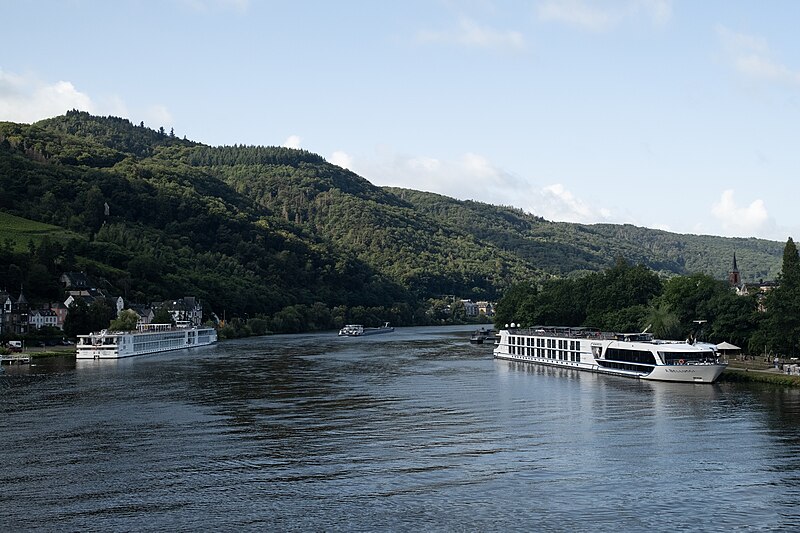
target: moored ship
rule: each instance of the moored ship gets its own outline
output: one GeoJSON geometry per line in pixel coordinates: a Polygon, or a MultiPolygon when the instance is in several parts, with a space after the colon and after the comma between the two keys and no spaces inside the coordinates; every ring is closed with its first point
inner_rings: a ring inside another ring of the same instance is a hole
{"type": "Polygon", "coordinates": [[[104,330],[86,335],[79,335],[77,344],[76,359],[115,359],[187,348],[210,345],[217,341],[217,333],[215,327],[200,326],[188,327],[174,327],[170,324],[145,324],[139,326],[136,331],[127,331],[121,332],[104,330]]]}
{"type": "Polygon", "coordinates": [[[492,329],[487,329],[481,328],[475,331],[470,337],[470,343],[475,344],[483,344],[484,342],[495,343],[498,338],[497,330],[492,329]]]}
{"type": "Polygon", "coordinates": [[[521,328],[513,326],[502,330],[493,353],[495,358],[581,370],[649,380],[678,382],[713,383],[727,366],[720,358],[713,345],[698,342],[657,340],[649,333],[607,333],[585,328],[549,327],[521,328]]]}
{"type": "Polygon", "coordinates": [[[358,324],[349,324],[340,329],[338,335],[343,336],[354,337],[370,335],[393,332],[394,328],[389,325],[388,321],[382,327],[374,328],[366,328],[362,325],[358,324]]]}

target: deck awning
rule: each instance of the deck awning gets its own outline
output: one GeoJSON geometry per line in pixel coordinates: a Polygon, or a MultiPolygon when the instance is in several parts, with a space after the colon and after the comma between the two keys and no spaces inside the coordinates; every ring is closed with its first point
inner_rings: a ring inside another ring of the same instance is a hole
{"type": "Polygon", "coordinates": [[[721,344],[716,345],[717,350],[724,351],[722,352],[737,351],[741,349],[741,348],[730,343],[726,342],[719,343],[721,344]]]}

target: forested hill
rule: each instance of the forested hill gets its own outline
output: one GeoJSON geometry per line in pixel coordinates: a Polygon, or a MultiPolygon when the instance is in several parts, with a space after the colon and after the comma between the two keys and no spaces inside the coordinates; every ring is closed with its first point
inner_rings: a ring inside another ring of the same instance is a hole
{"type": "Polygon", "coordinates": [[[752,238],[725,238],[713,236],[679,234],[628,225],[599,224],[589,225],[547,221],[512,207],[497,206],[471,201],[461,201],[435,194],[399,188],[385,188],[400,198],[409,202],[419,211],[435,218],[442,224],[471,233],[478,239],[488,241],[551,274],[561,276],[579,275],[587,271],[596,272],[610,267],[618,257],[622,257],[632,264],[643,264],[664,275],[703,273],[725,280],[732,265],[733,251],[737,256],[737,263],[744,280],[753,282],[775,278],[780,270],[780,256],[784,243],[752,238]]]}
{"type": "MultiPolygon", "coordinates": [[[[0,246],[0,290],[26,286],[26,297],[45,299],[55,296],[56,287],[29,279],[32,264],[40,277],[74,269],[88,271],[110,291],[140,302],[185,295],[199,296],[216,314],[278,316],[287,321],[316,320],[298,327],[331,327],[345,319],[387,319],[399,324],[422,323],[429,319],[427,300],[447,294],[476,299],[496,299],[510,285],[521,280],[573,275],[607,268],[619,256],[666,273],[704,272],[724,278],[735,250],[745,279],[773,278],[779,268],[783,244],[760,240],[678,235],[629,226],[557,224],[516,210],[403,189],[382,188],[307,151],[284,148],[247,146],[210,147],[116,117],[97,117],[75,111],[30,125],[0,122],[0,211],[64,229],[62,241],[34,242],[0,246]]],[[[0,242],[15,235],[11,228],[0,228],[0,242]]]]}

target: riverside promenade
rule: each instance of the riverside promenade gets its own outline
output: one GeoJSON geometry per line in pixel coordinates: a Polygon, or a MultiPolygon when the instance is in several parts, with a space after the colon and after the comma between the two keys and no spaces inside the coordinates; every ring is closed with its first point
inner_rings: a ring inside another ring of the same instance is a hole
{"type": "Polygon", "coordinates": [[[770,363],[761,359],[757,359],[741,360],[733,359],[728,362],[728,366],[719,378],[720,381],[727,382],[758,382],[769,383],[793,387],[800,387],[800,375],[788,375],[784,369],[785,365],[779,362],[779,368],[775,368],[774,363],[770,363]]]}

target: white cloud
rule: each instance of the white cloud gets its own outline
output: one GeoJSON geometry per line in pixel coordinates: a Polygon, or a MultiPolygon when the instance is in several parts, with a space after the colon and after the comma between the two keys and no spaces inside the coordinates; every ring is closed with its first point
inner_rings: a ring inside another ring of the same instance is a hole
{"type": "Polygon", "coordinates": [[[760,199],[753,200],[748,206],[739,206],[734,199],[734,191],[729,189],[722,192],[720,199],[712,205],[712,214],[720,223],[725,233],[729,236],[751,237],[756,236],[765,236],[773,232],[775,226],[770,219],[764,201],[760,199]]]}
{"type": "Polygon", "coordinates": [[[442,43],[470,47],[504,49],[515,49],[520,50],[525,48],[525,39],[521,32],[510,30],[499,30],[482,26],[471,19],[465,17],[461,17],[456,27],[451,29],[435,31],[431,30],[424,30],[417,33],[416,40],[421,43],[442,43]]]}
{"type": "Polygon", "coordinates": [[[296,149],[300,149],[301,145],[301,138],[296,135],[290,135],[284,142],[282,146],[284,147],[296,149]]]}
{"type": "Polygon", "coordinates": [[[800,85],[800,71],[794,70],[772,58],[772,54],[766,40],[761,37],[736,32],[718,24],[715,31],[727,55],[728,60],[735,70],[745,76],[752,79],[784,83],[792,85],[800,85]]]}
{"type": "Polygon", "coordinates": [[[541,215],[548,219],[568,222],[589,223],[595,223],[609,220],[611,216],[610,210],[603,208],[597,208],[578,198],[561,184],[553,184],[540,189],[543,200],[540,207],[541,215]]]}
{"type": "Polygon", "coordinates": [[[170,127],[174,126],[174,121],[172,115],[166,107],[162,105],[153,105],[146,110],[144,114],[145,118],[144,120],[146,124],[150,124],[153,128],[164,127],[170,127]]]}
{"type": "Polygon", "coordinates": [[[558,22],[586,30],[598,32],[611,30],[625,21],[643,17],[650,20],[654,25],[664,25],[672,18],[672,0],[635,0],[608,2],[589,2],[585,0],[545,0],[537,5],[537,14],[540,20],[558,22]]]}
{"type": "Polygon", "coordinates": [[[658,25],[663,25],[669,22],[672,17],[672,0],[639,0],[632,3],[632,10],[635,12],[640,11],[650,18],[652,22],[658,25]]]}
{"type": "Polygon", "coordinates": [[[53,83],[46,83],[29,75],[19,75],[0,70],[0,120],[29,123],[54,116],[63,114],[70,109],[77,109],[92,112],[96,112],[95,106],[89,96],[77,90],[70,81],[60,81],[53,83]]]}
{"type": "MultiPolygon", "coordinates": [[[[132,116],[123,100],[115,95],[93,99],[87,94],[78,90],[70,81],[45,82],[31,74],[22,75],[0,70],[0,120],[25,123],[32,123],[43,119],[61,115],[74,108],[97,115],[110,115],[128,118],[132,116]]],[[[174,125],[174,120],[169,110],[164,105],[154,105],[137,113],[133,122],[143,120],[152,127],[169,127],[174,125]]]]}
{"type": "Polygon", "coordinates": [[[353,165],[352,158],[346,152],[340,151],[335,151],[328,160],[332,163],[346,169],[351,170],[353,165]]]}
{"type": "Polygon", "coordinates": [[[579,0],[567,0],[563,1],[548,1],[543,3],[538,6],[538,15],[541,20],[561,22],[570,25],[594,31],[600,31],[607,30],[616,23],[616,17],[611,12],[602,9],[595,6],[591,6],[579,0]]]}
{"type": "Polygon", "coordinates": [[[506,205],[520,208],[527,212],[552,220],[588,223],[611,221],[612,214],[609,210],[591,206],[560,184],[544,186],[537,185],[494,165],[484,156],[473,153],[466,153],[453,160],[397,154],[387,148],[382,148],[374,158],[351,158],[351,169],[377,185],[395,186],[436,193],[463,200],[473,200],[498,205],[506,205]]]}

